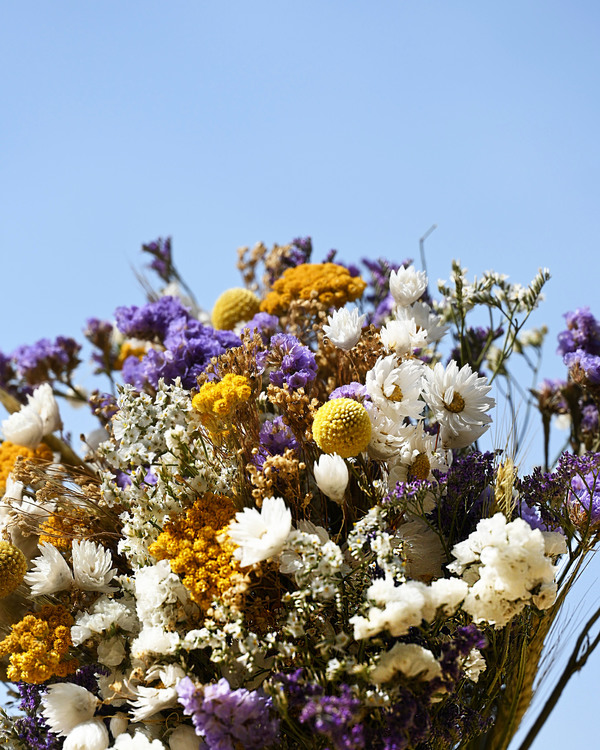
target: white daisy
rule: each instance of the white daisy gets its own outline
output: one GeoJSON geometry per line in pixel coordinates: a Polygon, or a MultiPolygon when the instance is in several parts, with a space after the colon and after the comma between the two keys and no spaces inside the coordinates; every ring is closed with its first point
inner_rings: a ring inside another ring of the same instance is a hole
{"type": "Polygon", "coordinates": [[[76,583],[80,589],[90,591],[110,592],[117,589],[108,585],[117,571],[116,567],[111,569],[112,561],[112,556],[109,550],[104,549],[101,545],[89,540],[72,541],[72,554],[74,575],[76,583]]]}
{"type": "Polygon", "coordinates": [[[73,576],[69,567],[63,556],[55,546],[47,542],[43,542],[38,545],[41,555],[33,560],[33,569],[25,575],[24,580],[31,588],[32,595],[37,596],[48,594],[71,588],[73,581],[73,576]]]}
{"type": "Polygon", "coordinates": [[[433,470],[446,470],[451,463],[452,457],[449,451],[436,447],[436,437],[426,433],[421,422],[415,426],[408,426],[403,433],[403,442],[393,461],[389,465],[389,474],[388,485],[392,490],[398,482],[405,482],[415,480],[434,480],[433,470]]]}
{"type": "Polygon", "coordinates": [[[63,750],[106,750],[109,746],[109,735],[104,723],[101,719],[94,719],[77,725],[68,735],[63,744],[63,750]]]}
{"type": "Polygon", "coordinates": [[[394,318],[401,321],[414,320],[418,330],[426,331],[428,343],[432,343],[438,341],[444,336],[448,329],[448,325],[444,323],[440,315],[435,314],[427,303],[419,301],[408,307],[401,307],[397,308],[394,314],[394,318]]]}
{"type": "Polygon", "coordinates": [[[351,350],[358,342],[362,332],[362,327],[366,318],[366,314],[360,315],[357,306],[350,311],[345,308],[337,309],[328,319],[327,324],[323,325],[323,331],[332,343],[337,347],[344,350],[351,350]]]}
{"type": "Polygon", "coordinates": [[[281,550],[291,530],[291,513],[282,498],[266,497],[263,502],[261,510],[246,508],[241,512],[236,513],[235,519],[230,525],[227,531],[228,536],[238,547],[233,554],[240,562],[240,566],[245,567],[277,555],[281,550]]]}
{"type": "Polygon", "coordinates": [[[491,418],[486,412],[495,405],[495,400],[487,395],[491,389],[485,377],[479,377],[467,363],[459,370],[457,362],[452,359],[445,369],[441,363],[437,363],[434,368],[426,371],[423,396],[433,412],[435,420],[440,424],[440,436],[445,447],[464,447],[482,434],[491,422],[491,418]]]}
{"type": "Polygon", "coordinates": [[[62,736],[68,735],[77,725],[92,719],[95,713],[99,701],[92,693],[83,687],[70,683],[59,683],[48,686],[47,691],[42,697],[42,713],[51,731],[62,736]]]}
{"type": "Polygon", "coordinates": [[[315,479],[320,490],[328,497],[337,502],[342,502],[349,479],[348,469],[344,460],[339,455],[335,454],[323,454],[318,461],[314,461],[313,471],[315,479]]]}
{"type": "Polygon", "coordinates": [[[374,366],[366,375],[365,385],[372,400],[385,415],[396,421],[401,421],[406,417],[420,419],[425,403],[420,399],[424,369],[422,361],[412,360],[406,361],[399,364],[396,356],[392,354],[378,359],[374,366]]]}
{"type": "Polygon", "coordinates": [[[427,288],[427,274],[423,271],[416,271],[415,267],[411,265],[412,266],[399,268],[398,271],[392,271],[390,275],[389,285],[390,291],[398,306],[408,306],[420,298],[427,288]]]}
{"type": "Polygon", "coordinates": [[[381,341],[387,351],[395,352],[397,356],[402,357],[408,355],[412,355],[415,349],[421,349],[427,346],[428,340],[426,330],[419,330],[414,320],[410,319],[408,320],[391,320],[386,325],[381,328],[380,333],[381,341]]]}

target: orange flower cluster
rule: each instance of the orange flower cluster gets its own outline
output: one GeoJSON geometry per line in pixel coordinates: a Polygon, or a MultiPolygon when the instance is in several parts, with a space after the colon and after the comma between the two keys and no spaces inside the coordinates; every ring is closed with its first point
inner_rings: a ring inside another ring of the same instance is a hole
{"type": "Polygon", "coordinates": [[[347,303],[361,297],[367,285],[363,279],[357,276],[353,277],[345,267],[332,263],[321,264],[302,264],[286,270],[280,278],[276,280],[272,286],[272,290],[265,298],[261,304],[261,311],[276,315],[282,315],[288,311],[291,303],[296,300],[307,300],[312,298],[315,291],[320,302],[328,307],[341,307],[347,303]]]}
{"type": "Polygon", "coordinates": [[[241,579],[238,562],[233,556],[236,545],[229,541],[220,539],[235,513],[235,506],[230,498],[208,492],[198,499],[190,509],[167,523],[164,530],[149,548],[150,553],[158,559],[169,559],[172,571],[182,576],[183,583],[191,593],[191,597],[204,611],[210,607],[214,599],[221,598],[223,594],[238,584],[241,579]]]}
{"type": "Polygon", "coordinates": [[[192,398],[192,406],[200,413],[202,422],[216,438],[223,429],[223,422],[239,405],[248,401],[251,396],[250,381],[245,376],[228,373],[218,382],[209,381],[203,384],[198,393],[192,398]]]}
{"type": "Polygon", "coordinates": [[[41,525],[39,543],[47,542],[64,552],[71,552],[72,540],[80,540],[87,539],[91,533],[90,526],[91,514],[86,508],[77,506],[69,503],[68,511],[61,509],[51,514],[41,525]]]}
{"type": "Polygon", "coordinates": [[[7,478],[13,468],[17,458],[22,457],[30,459],[37,458],[51,461],[53,457],[52,450],[42,443],[37,448],[32,449],[14,444],[9,441],[5,441],[0,444],[0,495],[4,493],[7,478]]]}
{"type": "Polygon", "coordinates": [[[0,656],[9,656],[8,679],[14,682],[23,681],[32,684],[40,684],[55,676],[63,678],[77,670],[79,663],[76,659],[64,659],[72,645],[70,630],[74,622],[73,617],[62,605],[45,605],[38,614],[27,614],[21,621],[13,626],[11,632],[0,644],[0,656]]]}

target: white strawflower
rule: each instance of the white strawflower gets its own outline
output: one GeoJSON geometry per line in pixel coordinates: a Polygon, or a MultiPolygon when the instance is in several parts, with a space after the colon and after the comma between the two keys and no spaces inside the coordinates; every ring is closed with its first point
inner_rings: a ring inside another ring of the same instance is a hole
{"type": "Polygon", "coordinates": [[[101,545],[89,540],[72,541],[72,554],[74,575],[76,583],[80,589],[90,591],[98,591],[107,593],[117,589],[108,585],[117,572],[117,568],[111,568],[112,562],[112,556],[109,550],[105,550],[101,545]]]}
{"type": "Polygon", "coordinates": [[[367,449],[368,455],[377,460],[389,460],[398,455],[405,441],[408,431],[412,430],[412,426],[404,426],[401,421],[392,419],[381,412],[379,408],[370,401],[366,401],[364,405],[371,422],[371,438],[367,449]]]}
{"type": "Polygon", "coordinates": [[[145,627],[131,643],[131,652],[134,657],[139,658],[144,658],[149,654],[160,654],[164,655],[174,653],[179,645],[180,638],[176,632],[169,632],[158,626],[152,627],[145,627]]]}
{"type": "Polygon", "coordinates": [[[240,562],[242,568],[275,556],[281,551],[291,530],[291,513],[282,498],[267,497],[263,501],[261,510],[246,508],[241,512],[236,513],[235,519],[230,525],[227,531],[228,536],[238,547],[233,554],[240,562]]]}
{"type": "MultiPolygon", "coordinates": [[[[165,746],[159,739],[150,740],[143,732],[138,731],[132,736],[126,733],[121,734],[117,737],[113,746],[113,750],[165,750],[165,746]]],[[[200,742],[198,737],[198,747],[200,742]]]]}
{"type": "Polygon", "coordinates": [[[398,672],[402,672],[406,677],[411,678],[417,677],[421,680],[429,681],[442,674],[441,667],[432,652],[416,644],[397,643],[379,658],[375,667],[371,672],[370,677],[374,683],[379,684],[391,680],[398,672]]]}
{"type": "Polygon", "coordinates": [[[323,325],[323,331],[329,339],[335,346],[344,350],[351,350],[358,342],[362,332],[362,327],[366,318],[366,314],[360,315],[357,306],[350,311],[345,308],[337,309],[328,319],[327,324],[323,325]]]}
{"type": "Polygon", "coordinates": [[[31,588],[32,595],[37,596],[48,594],[71,588],[73,581],[73,576],[69,567],[63,556],[55,546],[43,541],[39,546],[41,555],[33,560],[33,569],[25,575],[24,580],[31,588]]]}
{"type": "Polygon", "coordinates": [[[413,319],[407,320],[392,320],[380,329],[380,335],[381,341],[387,351],[394,352],[397,356],[402,357],[408,355],[412,355],[415,349],[421,349],[427,346],[428,342],[427,333],[425,330],[420,330],[413,319]]]}
{"type": "Polygon", "coordinates": [[[445,471],[450,465],[452,460],[452,452],[436,447],[436,437],[425,432],[422,421],[415,426],[407,426],[402,432],[404,439],[396,455],[388,464],[388,487],[392,491],[398,482],[403,482],[418,480],[434,480],[433,470],[445,471]]]}
{"type": "Polygon", "coordinates": [[[43,437],[50,434],[62,426],[57,403],[53,394],[51,387],[48,383],[44,383],[36,389],[32,395],[28,396],[28,403],[22,406],[19,411],[12,414],[2,422],[2,428],[4,439],[19,445],[33,449],[39,445],[43,437]]]}
{"type": "Polygon", "coordinates": [[[323,454],[318,461],[314,462],[313,470],[315,479],[320,490],[328,497],[339,503],[343,498],[349,479],[348,469],[344,460],[339,455],[335,454],[323,454]]]}
{"type": "Polygon", "coordinates": [[[422,330],[426,332],[427,336],[427,342],[432,343],[438,341],[444,336],[448,329],[448,325],[444,323],[442,317],[434,312],[426,302],[417,301],[408,307],[400,307],[395,309],[394,316],[396,320],[403,321],[414,320],[417,330],[422,330]]]}
{"type": "Polygon", "coordinates": [[[378,359],[374,366],[366,375],[365,386],[373,402],[384,414],[395,421],[401,422],[404,417],[419,419],[425,406],[424,402],[420,398],[425,367],[421,361],[411,360],[399,363],[396,356],[392,354],[378,359]]]}
{"type": "Polygon", "coordinates": [[[108,731],[103,721],[99,719],[84,722],[76,726],[68,735],[63,744],[63,750],[106,750],[109,746],[109,738],[108,731]]]}
{"type": "Polygon", "coordinates": [[[44,435],[42,419],[34,410],[27,406],[23,406],[19,411],[12,414],[2,422],[2,430],[4,439],[11,442],[34,450],[40,443],[44,435]]]}
{"type": "Polygon", "coordinates": [[[423,397],[433,411],[435,420],[440,424],[440,436],[445,447],[464,447],[485,432],[492,419],[486,412],[495,405],[495,400],[487,395],[491,389],[485,377],[478,376],[468,364],[459,369],[457,362],[452,359],[445,368],[441,363],[437,363],[433,369],[426,370],[423,397]]]}
{"type": "Polygon", "coordinates": [[[190,725],[186,725],[182,724],[177,727],[169,737],[169,746],[170,750],[199,750],[199,739],[195,732],[194,728],[190,725]]]}
{"type": "Polygon", "coordinates": [[[397,305],[403,307],[407,306],[418,300],[426,290],[427,286],[427,274],[423,271],[416,271],[415,267],[412,265],[408,267],[401,267],[396,271],[392,271],[390,275],[389,284],[390,291],[397,305]]]}
{"type": "Polygon", "coordinates": [[[65,737],[79,724],[89,721],[93,718],[99,701],[91,692],[80,686],[70,683],[56,683],[48,686],[47,691],[42,697],[42,714],[52,732],[65,737]]]}

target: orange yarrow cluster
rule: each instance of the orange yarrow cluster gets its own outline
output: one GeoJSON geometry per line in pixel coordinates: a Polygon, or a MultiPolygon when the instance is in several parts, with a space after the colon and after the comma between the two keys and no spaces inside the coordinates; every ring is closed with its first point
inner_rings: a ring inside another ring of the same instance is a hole
{"type": "Polygon", "coordinates": [[[172,571],[181,576],[183,583],[190,592],[192,600],[204,610],[208,609],[214,600],[218,599],[242,582],[238,561],[232,555],[237,546],[223,535],[236,511],[234,504],[228,497],[207,492],[195,502],[192,507],[182,514],[167,522],[163,531],[149,549],[150,553],[159,560],[169,559],[172,571]]]}
{"type": "Polygon", "coordinates": [[[338,308],[361,297],[367,285],[363,279],[357,276],[351,276],[349,271],[345,267],[332,263],[302,264],[286,270],[281,277],[273,283],[272,290],[261,303],[261,311],[276,315],[281,315],[287,312],[291,303],[296,300],[307,300],[313,298],[313,292],[317,293],[319,301],[328,307],[338,308]]]}
{"type": "Polygon", "coordinates": [[[11,632],[0,644],[0,656],[9,656],[9,665],[7,671],[7,678],[13,682],[22,681],[32,684],[40,684],[55,676],[63,678],[75,672],[79,665],[78,660],[65,658],[72,644],[71,635],[71,627],[74,621],[70,613],[61,605],[45,605],[38,614],[27,614],[21,621],[13,626],[11,632]]]}
{"type": "Polygon", "coordinates": [[[243,375],[226,374],[221,381],[209,381],[203,384],[198,393],[192,398],[192,405],[200,413],[202,422],[213,434],[223,430],[224,423],[237,407],[250,399],[251,395],[250,380],[243,375]]]}
{"type": "Polygon", "coordinates": [[[32,449],[14,444],[9,441],[5,441],[0,444],[0,494],[3,494],[8,476],[13,468],[17,458],[22,457],[28,459],[34,459],[34,458],[51,461],[53,457],[52,450],[42,443],[37,448],[32,449]]]}

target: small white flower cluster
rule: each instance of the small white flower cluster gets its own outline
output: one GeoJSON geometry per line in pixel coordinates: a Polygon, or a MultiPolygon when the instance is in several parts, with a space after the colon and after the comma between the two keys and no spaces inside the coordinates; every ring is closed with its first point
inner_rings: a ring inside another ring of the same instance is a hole
{"type": "Polygon", "coordinates": [[[508,523],[503,513],[497,513],[492,518],[482,519],[467,539],[455,545],[452,551],[455,561],[447,566],[450,571],[462,577],[470,586],[462,606],[472,616],[475,622],[487,622],[501,628],[532,602],[540,609],[546,609],[554,603],[558,586],[554,580],[557,569],[550,556],[566,552],[566,542],[563,536],[556,532],[542,532],[538,529],[532,529],[526,521],[518,518],[508,523]]]}
{"type": "MultiPolygon", "coordinates": [[[[280,563],[280,572],[289,575],[293,575],[298,587],[306,589],[314,600],[331,600],[339,590],[340,576],[344,564],[343,555],[339,547],[329,539],[326,531],[321,528],[313,527],[314,534],[307,530],[296,530],[289,535],[282,553],[280,563]]],[[[309,528],[314,525],[302,522],[305,528],[309,528]]]]}

